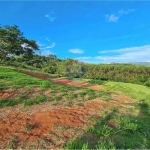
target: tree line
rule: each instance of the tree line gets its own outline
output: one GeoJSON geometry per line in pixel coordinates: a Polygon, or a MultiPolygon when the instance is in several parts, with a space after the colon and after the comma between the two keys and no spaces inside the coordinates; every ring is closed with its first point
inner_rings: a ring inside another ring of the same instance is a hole
{"type": "Polygon", "coordinates": [[[143,84],[147,86],[150,86],[150,67],[134,65],[130,64],[90,64],[77,61],[79,60],[67,59],[60,59],[55,55],[42,56],[42,55],[35,54],[35,51],[39,50],[39,47],[35,40],[29,40],[24,37],[23,34],[16,25],[12,26],[8,26],[1,27],[0,25],[0,63],[4,65],[18,67],[16,68],[24,69],[33,68],[31,69],[39,70],[44,73],[52,74],[56,74],[60,77],[63,76],[79,78],[84,78],[98,80],[102,80],[132,83],[143,84]]]}

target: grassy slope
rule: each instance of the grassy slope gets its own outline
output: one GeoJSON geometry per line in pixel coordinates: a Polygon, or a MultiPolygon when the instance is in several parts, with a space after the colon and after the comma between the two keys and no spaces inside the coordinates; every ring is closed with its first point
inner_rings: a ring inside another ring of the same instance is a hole
{"type": "Polygon", "coordinates": [[[53,83],[39,79],[34,78],[5,68],[0,68],[0,90],[15,89],[25,88],[25,92],[18,96],[17,99],[13,100],[8,99],[0,100],[1,107],[14,105],[19,104],[21,99],[24,105],[40,104],[38,103],[51,100],[56,101],[62,100],[60,102],[61,105],[65,99],[70,102],[74,103],[75,102],[70,100],[75,99],[75,101],[81,100],[79,102],[85,101],[84,95],[88,95],[87,100],[91,100],[98,97],[98,98],[103,99],[103,95],[105,95],[105,100],[110,100],[109,94],[114,91],[116,92],[120,91],[126,95],[130,96],[136,100],[134,104],[126,104],[127,108],[119,107],[112,107],[108,109],[102,109],[100,112],[101,118],[91,118],[90,122],[94,122],[96,123],[92,126],[83,130],[86,132],[79,138],[75,139],[71,141],[66,145],[66,149],[94,149],[92,148],[99,149],[127,149],[129,148],[134,149],[136,148],[141,149],[145,149],[150,148],[150,126],[149,128],[150,120],[150,88],[143,86],[135,84],[124,83],[116,82],[105,82],[104,85],[106,87],[106,91],[97,92],[89,90],[82,89],[79,93],[74,93],[78,95],[71,95],[74,91],[79,90],[79,88],[63,86],[53,83]],[[37,88],[37,87],[41,89],[42,93],[44,90],[51,89],[52,91],[51,95],[47,100],[47,97],[36,97],[31,99],[27,99],[26,95],[25,95],[28,89],[32,90],[32,88],[37,88]],[[111,124],[110,123],[117,127],[112,128],[107,124],[111,124]],[[66,94],[66,90],[72,93],[68,93],[66,94]],[[59,95],[55,96],[56,91],[59,95]],[[134,108],[130,107],[127,106],[134,106],[134,108]],[[15,103],[8,103],[12,101],[15,103]],[[63,96],[60,98],[59,96],[63,96]]]}
{"type": "Polygon", "coordinates": [[[107,82],[104,84],[107,88],[109,90],[120,91],[134,99],[139,100],[144,100],[148,102],[149,104],[150,102],[150,88],[148,87],[136,84],[127,83],[115,82],[109,82],[111,81],[107,82]]]}
{"type": "Polygon", "coordinates": [[[73,87],[64,85],[61,85],[44,80],[35,78],[21,73],[16,72],[10,69],[0,67],[0,90],[9,90],[17,92],[17,96],[12,98],[13,97],[5,98],[0,100],[0,107],[12,106],[21,103],[25,105],[31,105],[38,104],[40,103],[50,101],[48,102],[53,102],[54,105],[61,106],[70,106],[74,105],[74,103],[81,105],[83,105],[81,103],[85,102],[85,101],[94,99],[98,97],[101,97],[101,99],[106,100],[110,100],[111,98],[109,94],[107,92],[103,91],[100,92],[89,89],[73,87]],[[44,93],[49,93],[45,95],[44,93]]]}
{"type": "Polygon", "coordinates": [[[109,109],[104,109],[103,112],[104,113],[100,112],[101,116],[101,118],[96,119],[92,119],[92,121],[96,124],[92,126],[88,128],[87,128],[85,133],[82,137],[75,139],[71,141],[67,144],[66,149],[121,149],[149,149],[150,147],[150,125],[149,127],[150,121],[150,88],[148,87],[136,84],[125,83],[117,82],[113,82],[107,81],[109,82],[105,82],[101,83],[106,87],[107,92],[120,92],[129,97],[133,98],[136,102],[131,104],[126,104],[126,108],[120,107],[112,107],[108,110],[109,109]],[[112,128],[110,127],[110,123],[114,127],[112,128]]]}

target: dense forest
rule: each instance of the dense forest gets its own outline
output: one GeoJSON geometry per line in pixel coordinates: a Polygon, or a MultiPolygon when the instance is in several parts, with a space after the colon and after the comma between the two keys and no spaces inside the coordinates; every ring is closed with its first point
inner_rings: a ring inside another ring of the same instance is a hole
{"type": "Polygon", "coordinates": [[[135,83],[145,85],[150,87],[150,67],[140,65],[128,64],[89,64],[81,62],[77,60],[69,59],[63,60],[65,59],[60,59],[55,55],[51,55],[45,56],[35,53],[36,50],[39,50],[39,47],[35,40],[29,40],[24,37],[23,34],[16,25],[12,26],[8,26],[0,27],[0,65],[10,66],[14,67],[18,69],[23,69],[35,71],[42,73],[55,74],[60,77],[63,76],[79,78],[84,78],[98,80],[107,80],[120,82],[135,83]]]}

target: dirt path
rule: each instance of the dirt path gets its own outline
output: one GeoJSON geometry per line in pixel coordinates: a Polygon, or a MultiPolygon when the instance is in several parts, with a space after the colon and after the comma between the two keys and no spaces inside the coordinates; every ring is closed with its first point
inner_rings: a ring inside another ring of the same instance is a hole
{"type": "Polygon", "coordinates": [[[89,89],[98,90],[103,89],[105,88],[101,85],[96,85],[90,84],[86,82],[75,80],[71,80],[59,78],[52,79],[49,77],[45,75],[42,75],[28,72],[24,71],[21,71],[21,73],[32,76],[38,78],[51,81],[52,82],[64,85],[66,85],[78,87],[91,88],[89,89]]]}

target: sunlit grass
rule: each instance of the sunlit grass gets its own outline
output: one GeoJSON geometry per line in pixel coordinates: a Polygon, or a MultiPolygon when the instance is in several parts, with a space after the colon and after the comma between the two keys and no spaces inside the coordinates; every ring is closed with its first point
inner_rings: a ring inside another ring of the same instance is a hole
{"type": "Polygon", "coordinates": [[[144,100],[149,101],[150,99],[150,88],[142,85],[128,83],[116,82],[109,82],[111,81],[107,82],[106,81],[105,85],[108,90],[113,91],[120,91],[124,93],[124,94],[129,96],[134,99],[139,100],[144,100]]]}

